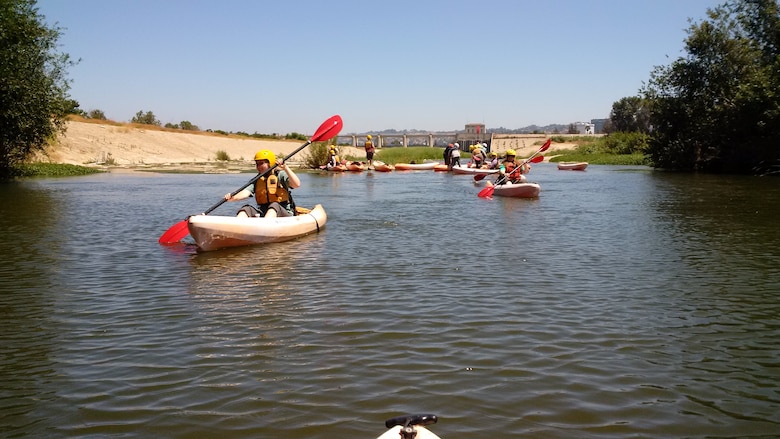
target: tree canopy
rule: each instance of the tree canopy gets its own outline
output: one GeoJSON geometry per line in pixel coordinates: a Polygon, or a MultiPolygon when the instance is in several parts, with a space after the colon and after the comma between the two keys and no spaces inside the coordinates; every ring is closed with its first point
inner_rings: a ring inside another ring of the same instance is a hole
{"type": "Polygon", "coordinates": [[[10,176],[14,167],[24,161],[33,153],[46,148],[48,140],[64,130],[66,114],[74,107],[74,101],[68,99],[69,82],[66,77],[66,68],[74,64],[68,55],[56,51],[57,43],[62,31],[56,27],[49,28],[44,23],[33,0],[0,0],[0,98],[0,178],[6,178],[10,176]]]}
{"type": "Polygon", "coordinates": [[[614,103],[613,104],[609,119],[610,123],[610,131],[625,132],[633,132],[648,133],[650,130],[650,120],[649,103],[640,97],[636,96],[632,97],[625,97],[614,103]]]}
{"type": "Polygon", "coordinates": [[[777,0],[731,0],[707,12],[708,19],[689,27],[685,44],[687,55],[673,61],[671,65],[656,67],[642,92],[650,104],[650,122],[652,129],[648,146],[649,156],[656,167],[677,170],[699,170],[715,172],[763,173],[780,164],[780,19],[777,0]]]}

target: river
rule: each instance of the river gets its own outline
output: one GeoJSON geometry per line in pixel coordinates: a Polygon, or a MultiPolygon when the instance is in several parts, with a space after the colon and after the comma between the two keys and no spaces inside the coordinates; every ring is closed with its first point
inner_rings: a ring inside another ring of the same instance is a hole
{"type": "MultiPolygon", "coordinates": [[[[559,438],[777,437],[780,433],[780,263],[780,179],[664,173],[641,167],[591,166],[584,172],[562,171],[547,163],[536,165],[528,178],[543,186],[539,199],[479,199],[472,177],[427,171],[349,174],[301,173],[302,187],[294,191],[298,206],[324,205],[329,217],[323,232],[287,243],[201,253],[191,244],[160,246],[156,240],[171,224],[206,209],[250,179],[252,174],[197,174],[113,173],[61,179],[28,179],[1,185],[0,294],[0,437],[251,438],[372,438],[384,431],[384,420],[405,413],[434,413],[440,421],[429,428],[442,437],[559,438]]],[[[211,214],[233,214],[240,204],[226,203],[211,214]]]]}

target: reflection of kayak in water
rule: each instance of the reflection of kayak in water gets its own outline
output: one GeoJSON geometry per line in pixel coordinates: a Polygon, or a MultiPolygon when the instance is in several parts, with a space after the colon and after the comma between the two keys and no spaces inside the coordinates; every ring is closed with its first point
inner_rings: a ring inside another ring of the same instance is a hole
{"type": "Polygon", "coordinates": [[[402,416],[390,419],[385,422],[385,426],[389,429],[376,439],[442,439],[424,426],[436,423],[438,419],[436,415],[428,414],[422,414],[420,415],[412,415],[402,416]]]}
{"type": "Polygon", "coordinates": [[[295,216],[270,218],[206,215],[195,215],[188,218],[188,229],[200,250],[207,251],[231,247],[287,241],[310,234],[319,232],[326,224],[327,216],[322,206],[318,204],[311,210],[297,207],[299,214],[295,216]]]}
{"type": "Polygon", "coordinates": [[[448,172],[449,170],[449,166],[445,164],[438,164],[434,166],[434,171],[437,172],[448,172]]]}

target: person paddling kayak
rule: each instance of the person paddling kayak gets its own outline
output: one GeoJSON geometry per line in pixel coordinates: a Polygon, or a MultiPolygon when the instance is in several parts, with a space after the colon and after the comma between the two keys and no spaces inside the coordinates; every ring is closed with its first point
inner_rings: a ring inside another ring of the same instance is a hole
{"type": "MultiPolygon", "coordinates": [[[[237,216],[258,217],[285,217],[295,215],[295,205],[291,195],[291,190],[300,187],[300,178],[281,160],[279,164],[269,175],[260,178],[252,185],[248,186],[233,196],[230,192],[224,196],[227,201],[239,201],[254,195],[257,207],[248,204],[244,206],[237,212],[237,216]]],[[[254,157],[257,171],[260,175],[276,164],[276,157],[270,150],[259,150],[254,157]]]]}

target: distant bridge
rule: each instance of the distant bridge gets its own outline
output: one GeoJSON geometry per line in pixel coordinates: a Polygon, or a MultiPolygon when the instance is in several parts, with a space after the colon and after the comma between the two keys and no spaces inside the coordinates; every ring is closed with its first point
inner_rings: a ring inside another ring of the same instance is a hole
{"type": "MultiPolygon", "coordinates": [[[[444,147],[450,143],[458,142],[458,140],[463,135],[456,132],[431,132],[427,133],[377,134],[372,134],[372,141],[377,148],[390,147],[427,146],[431,147],[436,146],[444,147]]],[[[367,134],[355,134],[353,135],[341,135],[337,136],[337,143],[340,145],[347,145],[355,147],[363,147],[367,134]]],[[[490,143],[490,135],[485,132],[485,140],[480,140],[486,142],[490,143]]]]}

